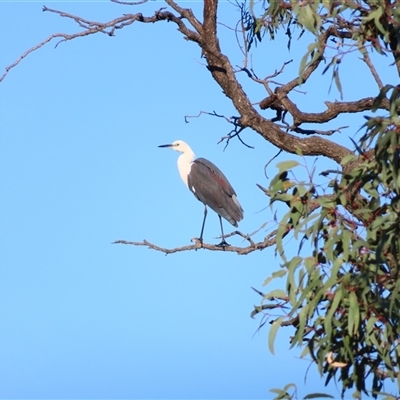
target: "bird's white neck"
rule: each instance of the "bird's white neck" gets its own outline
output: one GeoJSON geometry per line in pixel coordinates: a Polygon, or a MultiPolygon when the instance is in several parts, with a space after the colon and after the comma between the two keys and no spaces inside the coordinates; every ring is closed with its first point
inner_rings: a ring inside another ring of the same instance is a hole
{"type": "Polygon", "coordinates": [[[182,179],[186,186],[188,187],[188,175],[190,171],[191,165],[195,157],[195,155],[191,149],[189,148],[183,153],[178,157],[178,162],[177,160],[178,168],[179,172],[182,179]]]}

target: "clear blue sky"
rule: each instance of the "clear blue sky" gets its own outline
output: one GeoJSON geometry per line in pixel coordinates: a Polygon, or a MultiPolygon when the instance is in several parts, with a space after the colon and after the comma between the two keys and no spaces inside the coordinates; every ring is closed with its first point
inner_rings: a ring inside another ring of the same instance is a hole
{"type": "MultiPolygon", "coordinates": [[[[250,287],[262,288],[263,280],[280,265],[273,248],[246,256],[203,251],[166,255],[144,248],[111,244],[115,239],[146,240],[168,248],[190,244],[190,239],[199,234],[204,208],[181,182],[176,166],[177,153],[156,146],[178,139],[188,141],[197,155],[211,159],[225,172],[237,192],[246,214],[239,229],[247,234],[258,229],[262,223],[274,219],[266,198],[254,184],[269,185],[263,173],[264,164],[278,151],[251,131],[244,132],[242,138],[256,149],[250,150],[234,140],[226,150],[216,143],[231,130],[224,120],[205,116],[184,123],[184,115],[196,115],[200,110],[213,111],[229,116],[237,114],[205,68],[199,47],[184,40],[173,23],[135,24],[110,37],[101,34],[64,43],[54,50],[55,41],[27,57],[0,85],[0,180],[0,255],[0,398],[270,398],[269,389],[293,382],[299,386],[299,395],[319,390],[340,396],[334,385],[326,390],[314,367],[310,368],[304,387],[304,374],[311,360],[300,360],[298,350],[288,351],[287,333],[277,341],[275,357],[267,351],[267,328],[256,333],[260,320],[248,317],[260,298],[250,287]]],[[[135,8],[104,2],[4,2],[0,2],[0,73],[22,53],[54,32],[74,33],[80,29],[71,21],[41,11],[42,4],[93,20],[106,21],[124,13],[141,11],[150,15],[165,4],[154,2],[135,8]]],[[[253,57],[260,77],[273,73],[285,61],[305,53],[305,42],[293,42],[290,54],[284,41],[266,42],[253,57]]],[[[330,78],[317,76],[308,85],[305,104],[303,94],[296,94],[306,110],[324,110],[323,99],[340,99],[335,87],[329,91],[330,78]]],[[[376,93],[365,67],[343,77],[344,101],[376,93]]],[[[352,117],[332,122],[330,129],[352,123],[352,128],[335,137],[346,145],[364,120],[352,117]]],[[[223,50],[233,56],[236,65],[242,62],[232,32],[220,26],[223,50]]],[[[217,216],[210,211],[204,240],[215,243],[220,229],[217,216]]],[[[231,26],[237,18],[232,5],[222,2],[219,12],[231,26]]],[[[263,89],[241,77],[256,103],[264,97],[263,89]]],[[[282,82],[295,76],[299,66],[296,62],[288,66],[285,75],[275,79],[282,82]]],[[[201,3],[186,2],[197,14],[201,18],[201,3]]],[[[318,160],[320,170],[330,165],[323,160],[318,160]]],[[[254,237],[260,241],[266,233],[264,229],[254,237]]],[[[230,241],[237,245],[246,245],[235,237],[230,241]]],[[[277,161],[294,158],[289,155],[281,155],[277,161]]],[[[386,84],[391,76],[383,75],[386,84]]],[[[269,175],[275,174],[271,165],[269,175]]]]}

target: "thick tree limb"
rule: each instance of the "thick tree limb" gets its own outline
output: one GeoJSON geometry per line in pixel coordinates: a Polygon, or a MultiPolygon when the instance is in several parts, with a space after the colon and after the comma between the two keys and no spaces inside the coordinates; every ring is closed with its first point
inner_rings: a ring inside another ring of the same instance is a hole
{"type": "MultiPolygon", "coordinates": [[[[285,99],[285,104],[292,116],[294,121],[294,125],[298,126],[302,123],[324,123],[329,121],[344,113],[358,113],[372,109],[375,98],[373,96],[350,102],[324,102],[328,109],[319,113],[308,113],[300,111],[296,105],[288,98],[285,99]]],[[[265,109],[270,108],[274,109],[278,106],[279,102],[278,96],[275,94],[261,101],[260,103],[260,108],[265,109]]],[[[381,109],[389,110],[389,103],[387,99],[383,99],[380,105],[381,109]]]]}
{"type": "Polygon", "coordinates": [[[219,49],[219,44],[217,36],[217,12],[218,0],[204,0],[203,18],[203,35],[210,41],[205,41],[207,46],[210,50],[219,49]]]}

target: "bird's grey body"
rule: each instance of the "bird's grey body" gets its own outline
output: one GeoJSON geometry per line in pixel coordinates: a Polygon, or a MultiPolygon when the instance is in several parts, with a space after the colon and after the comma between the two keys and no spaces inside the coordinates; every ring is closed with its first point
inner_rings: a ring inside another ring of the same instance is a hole
{"type": "Polygon", "coordinates": [[[183,181],[196,198],[204,204],[204,217],[200,237],[202,243],[202,239],[207,212],[207,206],[217,213],[220,220],[222,239],[221,246],[227,246],[224,237],[221,217],[230,222],[233,226],[237,227],[239,221],[243,219],[243,210],[237,199],[235,191],[223,173],[211,162],[203,158],[199,158],[195,159],[195,155],[187,143],[177,140],[171,144],[158,146],[161,147],[170,147],[182,153],[178,159],[178,170],[183,181]]]}
{"type": "Polygon", "coordinates": [[[211,162],[203,158],[197,158],[192,162],[190,172],[188,176],[188,186],[198,200],[209,207],[219,215],[236,227],[238,226],[238,222],[243,219],[243,211],[236,197],[236,193],[223,173],[211,162]]]}

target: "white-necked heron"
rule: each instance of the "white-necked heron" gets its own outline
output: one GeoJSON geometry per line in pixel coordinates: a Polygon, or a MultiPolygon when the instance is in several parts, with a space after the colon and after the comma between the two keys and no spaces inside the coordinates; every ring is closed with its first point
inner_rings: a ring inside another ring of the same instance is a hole
{"type": "Polygon", "coordinates": [[[202,244],[203,238],[203,234],[208,206],[218,214],[221,228],[222,242],[217,246],[229,246],[224,237],[222,222],[221,216],[237,228],[239,221],[243,220],[243,210],[237,199],[235,191],[225,176],[218,167],[209,161],[203,158],[196,158],[194,153],[188,144],[181,140],[177,140],[170,144],[157,146],[163,148],[168,147],[181,153],[177,162],[180,175],[185,184],[198,200],[204,204],[204,216],[199,240],[202,244]]]}

